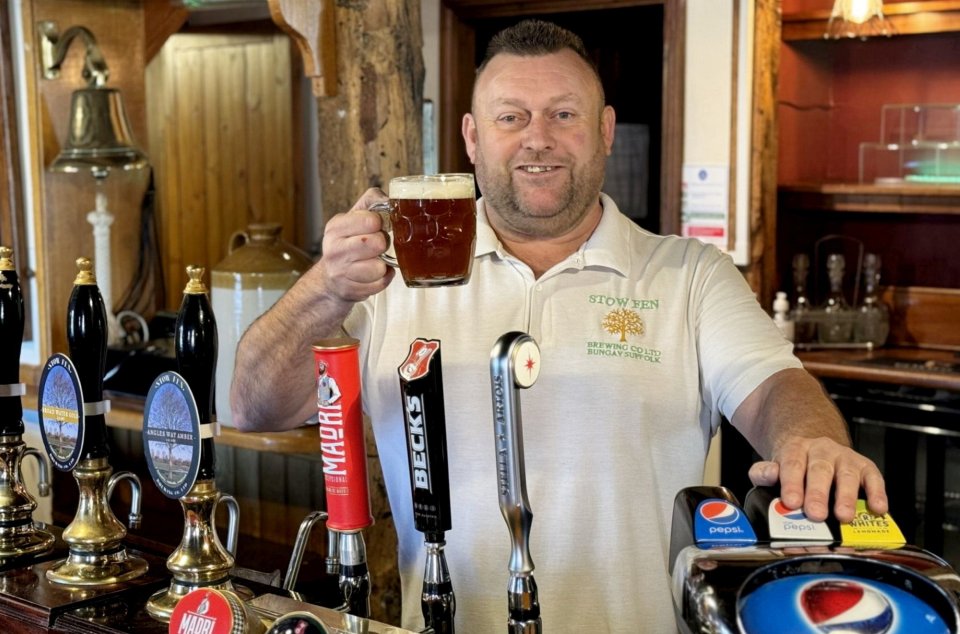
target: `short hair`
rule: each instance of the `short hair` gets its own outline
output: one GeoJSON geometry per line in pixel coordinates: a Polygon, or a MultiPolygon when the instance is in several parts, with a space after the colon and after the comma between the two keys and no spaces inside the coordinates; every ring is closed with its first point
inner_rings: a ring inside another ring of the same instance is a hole
{"type": "Polygon", "coordinates": [[[489,42],[483,59],[477,69],[476,76],[480,75],[492,58],[499,54],[509,54],[519,56],[542,56],[568,49],[574,52],[584,60],[597,80],[602,98],[604,93],[601,79],[596,65],[587,50],[581,38],[576,34],[554,23],[537,19],[526,19],[495,34],[489,42]]]}

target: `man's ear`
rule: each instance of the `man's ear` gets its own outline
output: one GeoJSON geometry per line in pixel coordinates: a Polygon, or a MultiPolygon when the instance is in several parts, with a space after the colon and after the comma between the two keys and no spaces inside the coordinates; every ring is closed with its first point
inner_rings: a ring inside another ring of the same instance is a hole
{"type": "Polygon", "coordinates": [[[609,156],[612,151],[612,147],[614,139],[615,121],[615,112],[612,106],[606,105],[601,113],[601,131],[606,149],[606,155],[609,156]]]}
{"type": "Polygon", "coordinates": [[[461,132],[465,142],[466,150],[471,163],[475,163],[475,159],[477,140],[477,131],[476,122],[471,113],[467,113],[463,115],[461,132]]]}

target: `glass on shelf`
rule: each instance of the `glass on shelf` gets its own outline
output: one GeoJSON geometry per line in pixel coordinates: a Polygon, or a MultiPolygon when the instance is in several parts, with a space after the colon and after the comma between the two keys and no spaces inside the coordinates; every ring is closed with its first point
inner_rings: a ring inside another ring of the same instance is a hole
{"type": "Polygon", "coordinates": [[[883,184],[960,184],[960,104],[891,104],[882,106],[880,142],[861,142],[859,149],[859,179],[860,183],[883,184]]]}
{"type": "Polygon", "coordinates": [[[889,104],[882,106],[880,142],[885,144],[910,145],[948,143],[960,143],[960,104],[889,104]]]}
{"type": "Polygon", "coordinates": [[[948,143],[913,145],[870,143],[861,143],[859,151],[859,183],[871,184],[960,184],[960,143],[948,143]]]}

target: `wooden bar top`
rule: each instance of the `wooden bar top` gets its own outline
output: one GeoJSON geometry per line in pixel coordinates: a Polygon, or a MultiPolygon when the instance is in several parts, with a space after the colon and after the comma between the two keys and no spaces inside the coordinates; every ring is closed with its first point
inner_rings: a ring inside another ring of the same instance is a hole
{"type": "MultiPolygon", "coordinates": [[[[214,440],[217,444],[258,451],[286,454],[299,454],[320,453],[319,435],[316,426],[305,426],[282,432],[242,432],[228,425],[220,424],[220,435],[214,440]]],[[[143,403],[132,399],[111,399],[111,409],[106,415],[107,426],[139,432],[143,429],[143,403]]],[[[32,388],[23,398],[24,418],[26,422],[38,422],[36,390],[32,388]]]]}
{"type": "Polygon", "coordinates": [[[819,378],[854,380],[950,390],[960,392],[960,353],[951,351],[913,348],[880,348],[872,350],[845,350],[841,349],[798,351],[797,355],[803,363],[806,369],[819,378]]]}

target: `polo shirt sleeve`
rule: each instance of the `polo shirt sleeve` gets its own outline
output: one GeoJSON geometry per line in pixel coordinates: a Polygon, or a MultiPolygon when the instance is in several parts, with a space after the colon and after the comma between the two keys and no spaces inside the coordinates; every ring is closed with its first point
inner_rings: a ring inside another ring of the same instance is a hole
{"type": "Polygon", "coordinates": [[[701,263],[694,278],[691,299],[695,304],[691,308],[696,316],[696,339],[699,353],[704,402],[715,412],[719,412],[729,420],[740,405],[763,381],[775,373],[788,368],[801,368],[802,364],[793,353],[793,344],[787,340],[758,302],[753,292],[731,258],[709,245],[701,256],[701,263]]]}

